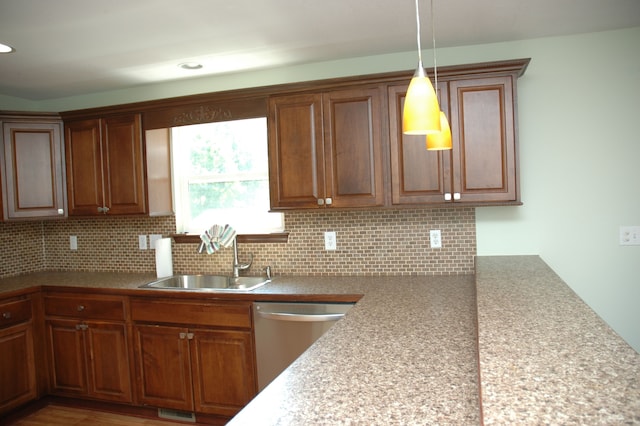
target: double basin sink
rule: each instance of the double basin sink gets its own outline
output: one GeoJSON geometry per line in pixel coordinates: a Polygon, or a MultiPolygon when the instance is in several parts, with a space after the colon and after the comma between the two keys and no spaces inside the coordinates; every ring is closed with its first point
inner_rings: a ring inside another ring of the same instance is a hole
{"type": "Polygon", "coordinates": [[[271,281],[264,277],[232,277],[221,275],[174,275],[167,277],[161,278],[153,282],[140,286],[140,288],[165,289],[176,290],[192,290],[218,292],[244,292],[251,291],[271,281]]]}

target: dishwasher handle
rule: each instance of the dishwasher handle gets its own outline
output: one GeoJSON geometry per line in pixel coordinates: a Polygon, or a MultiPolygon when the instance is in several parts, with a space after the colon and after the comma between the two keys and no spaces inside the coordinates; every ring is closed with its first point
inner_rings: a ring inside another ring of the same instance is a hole
{"type": "Polygon", "coordinates": [[[345,313],[315,314],[303,314],[283,312],[266,312],[258,311],[258,315],[262,318],[274,320],[296,322],[323,322],[336,321],[344,317],[345,313]]]}

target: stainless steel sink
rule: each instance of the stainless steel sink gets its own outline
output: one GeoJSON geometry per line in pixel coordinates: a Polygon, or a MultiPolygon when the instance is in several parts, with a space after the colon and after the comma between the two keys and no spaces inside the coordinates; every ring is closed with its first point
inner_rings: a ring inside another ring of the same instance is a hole
{"type": "Polygon", "coordinates": [[[240,277],[236,278],[220,275],[175,275],[168,277],[162,278],[156,281],[140,286],[140,288],[172,289],[208,291],[216,292],[217,291],[251,291],[271,281],[264,277],[240,277]]]}

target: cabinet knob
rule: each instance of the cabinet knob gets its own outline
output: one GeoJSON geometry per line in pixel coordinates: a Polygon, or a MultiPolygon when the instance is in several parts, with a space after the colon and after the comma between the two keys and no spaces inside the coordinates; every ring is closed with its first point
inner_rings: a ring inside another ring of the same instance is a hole
{"type": "Polygon", "coordinates": [[[179,334],[179,338],[181,339],[185,339],[187,335],[188,334],[184,332],[180,332],[179,334]]]}
{"type": "Polygon", "coordinates": [[[326,198],[325,201],[326,205],[332,205],[332,198],[326,198]]]}
{"type": "Polygon", "coordinates": [[[78,305],[77,307],[77,311],[80,312],[84,311],[85,310],[85,306],[83,305],[78,305]]]}
{"type": "Polygon", "coordinates": [[[318,199],[317,200],[317,204],[320,206],[324,205],[324,199],[320,198],[318,199]]]}
{"type": "Polygon", "coordinates": [[[77,329],[75,330],[83,330],[83,331],[88,329],[88,325],[86,324],[77,324],[75,328],[77,329]]]}
{"type": "Polygon", "coordinates": [[[2,315],[3,318],[6,319],[10,319],[12,315],[11,316],[11,312],[4,312],[2,315]]]}
{"type": "Polygon", "coordinates": [[[187,338],[188,340],[192,340],[194,337],[194,333],[189,332],[188,334],[187,332],[187,338]]]}
{"type": "Polygon", "coordinates": [[[460,200],[461,198],[461,194],[459,193],[454,193],[453,195],[453,199],[456,200],[460,200]]]}
{"type": "Polygon", "coordinates": [[[445,193],[444,196],[445,201],[451,201],[452,197],[452,194],[450,193],[445,193]]]}
{"type": "Polygon", "coordinates": [[[57,211],[58,215],[64,215],[64,209],[58,209],[57,211]]]}

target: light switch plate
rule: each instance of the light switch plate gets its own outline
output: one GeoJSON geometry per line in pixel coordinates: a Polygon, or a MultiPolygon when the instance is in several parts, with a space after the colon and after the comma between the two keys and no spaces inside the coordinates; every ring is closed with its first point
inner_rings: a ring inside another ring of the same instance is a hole
{"type": "Polygon", "coordinates": [[[324,236],[325,240],[325,250],[336,250],[337,248],[336,233],[335,231],[327,231],[329,232],[325,232],[324,236]]]}
{"type": "Polygon", "coordinates": [[[149,237],[150,248],[153,249],[157,248],[156,247],[156,242],[160,239],[162,239],[162,235],[160,234],[150,234],[149,237]]]}
{"type": "Polygon", "coordinates": [[[430,230],[430,247],[433,248],[441,248],[442,246],[441,235],[441,231],[439,230],[430,230]]]}

